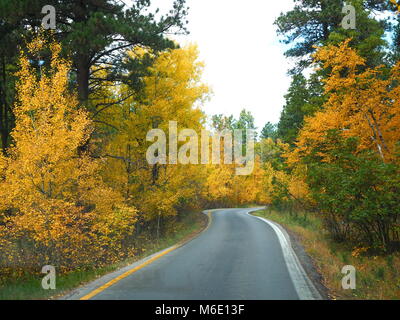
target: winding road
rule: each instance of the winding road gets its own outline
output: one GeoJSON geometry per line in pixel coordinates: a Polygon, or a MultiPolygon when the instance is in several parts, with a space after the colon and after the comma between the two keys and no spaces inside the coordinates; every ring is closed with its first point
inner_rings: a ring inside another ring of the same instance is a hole
{"type": "Polygon", "coordinates": [[[123,300],[276,300],[321,299],[320,295],[306,275],[291,246],[289,238],[284,230],[275,223],[248,214],[257,209],[222,209],[206,212],[212,218],[207,229],[196,238],[180,247],[174,247],[100,279],[75,291],[64,299],[123,300]]]}

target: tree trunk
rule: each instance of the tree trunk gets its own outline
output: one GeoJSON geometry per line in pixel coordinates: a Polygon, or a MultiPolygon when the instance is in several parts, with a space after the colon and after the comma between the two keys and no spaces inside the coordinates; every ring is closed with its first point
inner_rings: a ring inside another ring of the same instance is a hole
{"type": "Polygon", "coordinates": [[[8,147],[9,133],[10,135],[9,129],[10,125],[9,124],[9,107],[7,102],[6,93],[6,83],[7,78],[6,73],[6,64],[4,55],[3,54],[1,63],[2,69],[2,80],[0,83],[0,123],[1,145],[3,154],[6,154],[6,148],[8,147]]]}
{"type": "Polygon", "coordinates": [[[89,64],[85,62],[86,58],[82,56],[78,56],[77,67],[77,74],[78,94],[79,100],[81,104],[85,104],[88,100],[89,96],[89,76],[90,70],[89,64]]]}
{"type": "Polygon", "coordinates": [[[160,229],[160,222],[161,216],[159,213],[157,223],[157,241],[159,241],[160,229]]]}

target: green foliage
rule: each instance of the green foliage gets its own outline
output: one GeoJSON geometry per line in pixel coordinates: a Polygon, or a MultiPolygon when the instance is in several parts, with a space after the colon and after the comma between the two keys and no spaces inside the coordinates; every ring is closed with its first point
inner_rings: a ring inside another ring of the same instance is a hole
{"type": "MultiPolygon", "coordinates": [[[[0,75],[0,118],[1,148],[5,154],[4,148],[11,144],[10,133],[14,126],[12,107],[14,100],[14,80],[12,75],[15,71],[9,64],[16,64],[17,54],[16,50],[18,46],[25,47],[25,41],[32,39],[40,28],[43,15],[41,11],[44,5],[54,5],[57,15],[56,22],[57,29],[51,33],[61,42],[65,56],[72,60],[72,66],[71,85],[77,88],[79,99],[82,105],[86,106],[94,119],[105,109],[103,100],[99,101],[93,97],[100,91],[120,83],[124,83],[135,89],[138,95],[144,87],[143,80],[155,58],[148,55],[140,56],[126,56],[127,49],[139,46],[151,49],[155,55],[159,52],[178,46],[166,36],[172,33],[181,32],[185,33],[187,10],[184,0],[175,0],[169,13],[163,16],[157,16],[149,11],[151,0],[137,0],[129,2],[129,6],[120,1],[112,0],[63,1],[55,0],[1,0],[0,5],[0,75]]],[[[49,65],[49,56],[44,56],[45,64],[49,65]]],[[[99,137],[100,133],[95,131],[94,136],[99,137]]],[[[88,146],[82,146],[86,150],[88,146]]]]}
{"type": "Polygon", "coordinates": [[[213,115],[211,118],[211,125],[214,130],[221,132],[224,130],[233,130],[237,129],[242,130],[251,129],[256,130],[254,117],[250,112],[245,109],[243,109],[240,114],[239,118],[235,119],[233,115],[229,116],[225,116],[222,114],[213,115]]]}
{"type": "Polygon", "coordinates": [[[314,73],[308,81],[301,73],[293,76],[291,85],[287,94],[285,95],[286,103],[281,114],[281,117],[277,129],[277,136],[283,141],[292,145],[294,145],[295,141],[300,130],[303,126],[305,117],[311,115],[320,108],[324,101],[323,88],[317,73],[314,73]]]}
{"type": "Polygon", "coordinates": [[[295,140],[299,131],[303,125],[304,115],[303,108],[307,101],[309,97],[309,93],[307,87],[307,82],[304,76],[300,74],[301,75],[294,75],[289,91],[285,97],[286,101],[286,105],[284,106],[278,126],[278,136],[284,141],[293,143],[295,140]]]}
{"type": "Polygon", "coordinates": [[[235,122],[234,127],[236,129],[246,130],[247,129],[251,129],[255,130],[256,129],[255,124],[255,120],[253,116],[250,112],[245,109],[243,109],[240,114],[239,119],[235,122]]]}
{"type": "Polygon", "coordinates": [[[397,16],[396,23],[393,28],[391,51],[389,56],[390,62],[393,66],[396,62],[400,60],[400,16],[397,16]]]}
{"type": "Polygon", "coordinates": [[[366,59],[366,66],[371,67],[375,67],[384,63],[385,51],[388,45],[384,38],[383,39],[385,31],[389,29],[389,25],[385,20],[379,21],[371,17],[371,12],[362,0],[353,0],[347,2],[356,8],[356,28],[355,30],[339,28],[332,30],[327,40],[324,44],[338,44],[349,38],[351,38],[350,46],[356,49],[360,56],[366,59]]]}
{"type": "Polygon", "coordinates": [[[211,118],[211,125],[213,129],[219,132],[221,132],[227,129],[228,130],[234,130],[235,124],[235,120],[233,115],[229,116],[229,117],[222,115],[224,114],[219,114],[217,115],[213,115],[211,118]]]}
{"type": "Polygon", "coordinates": [[[398,205],[400,201],[400,169],[398,165],[385,163],[373,153],[368,152],[356,154],[357,139],[349,139],[345,140],[339,137],[336,132],[330,132],[326,143],[330,146],[329,154],[335,161],[329,163],[321,161],[318,155],[319,150],[315,150],[315,154],[309,157],[306,161],[309,169],[308,182],[312,194],[327,226],[337,240],[350,240],[367,243],[371,246],[376,247],[390,248],[391,244],[399,240],[396,224],[400,216],[400,209],[398,205]]]}
{"type": "Polygon", "coordinates": [[[261,139],[266,139],[270,138],[274,140],[277,136],[277,125],[270,123],[272,122],[267,122],[267,123],[264,127],[261,132],[261,139]]]}
{"type": "Polygon", "coordinates": [[[10,12],[6,8],[11,5],[11,1],[1,1],[0,4],[0,131],[1,137],[0,144],[0,148],[6,155],[6,148],[10,146],[11,141],[10,132],[14,125],[14,117],[12,112],[12,108],[15,92],[15,78],[14,73],[16,72],[17,48],[20,43],[19,26],[12,21],[5,20],[10,12]]]}
{"type": "MultiPolygon", "coordinates": [[[[89,0],[84,2],[76,0],[71,1],[41,0],[35,1],[7,1],[4,5],[4,21],[9,24],[15,23],[25,29],[29,28],[34,32],[41,24],[42,15],[41,8],[45,5],[52,5],[56,7],[57,17],[57,29],[55,33],[60,40],[66,52],[72,59],[76,74],[76,82],[81,102],[87,102],[91,92],[106,81],[128,80],[122,76],[127,67],[133,67],[128,71],[143,71],[143,68],[135,69],[141,64],[125,64],[124,55],[127,49],[138,45],[151,48],[156,52],[175,47],[175,43],[167,38],[165,34],[182,31],[186,32],[185,28],[187,11],[184,0],[175,0],[169,14],[158,18],[147,10],[151,7],[151,0],[135,0],[128,7],[119,1],[107,0],[89,0]],[[108,71],[106,77],[101,77],[98,72],[93,72],[92,68],[98,66],[108,71]]],[[[131,83],[137,82],[138,78],[131,79],[131,83]]]]}
{"type": "Polygon", "coordinates": [[[310,65],[312,61],[310,56],[315,50],[314,45],[320,44],[328,39],[330,33],[339,26],[342,19],[342,0],[324,0],[320,1],[310,0],[304,0],[300,1],[296,0],[294,9],[286,13],[282,13],[275,22],[278,29],[278,34],[284,37],[284,43],[293,45],[290,49],[285,52],[286,56],[291,57],[301,58],[297,65],[299,71],[310,65]]]}
{"type": "Polygon", "coordinates": [[[357,24],[356,30],[346,30],[342,28],[341,23],[344,16],[342,9],[344,5],[344,1],[340,0],[324,0],[320,1],[310,0],[295,0],[295,5],[294,9],[286,13],[282,13],[275,22],[277,28],[278,34],[284,37],[283,42],[292,46],[284,54],[288,57],[298,58],[296,68],[291,72],[295,74],[300,72],[312,64],[312,55],[315,51],[317,46],[324,45],[330,42],[342,41],[347,38],[352,37],[353,41],[352,45],[358,49],[364,58],[365,56],[371,65],[375,65],[382,61],[383,54],[381,50],[385,43],[382,38],[385,29],[388,29],[388,25],[377,21],[370,17],[370,10],[383,11],[387,9],[387,6],[381,4],[382,1],[368,1],[354,0],[346,1],[346,3],[355,6],[356,10],[357,24]]]}

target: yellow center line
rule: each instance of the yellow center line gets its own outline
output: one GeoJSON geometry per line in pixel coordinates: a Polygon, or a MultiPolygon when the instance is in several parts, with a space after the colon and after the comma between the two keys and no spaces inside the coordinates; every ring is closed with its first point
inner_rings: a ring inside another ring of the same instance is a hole
{"type": "MultiPolygon", "coordinates": [[[[135,267],[119,276],[108,282],[96,289],[92,291],[88,294],[79,299],[82,300],[89,300],[113,285],[136,272],[145,267],[164,256],[182,246],[183,244],[179,245],[178,245],[171,247],[171,248],[164,251],[150,259],[146,261],[140,265],[135,267]]],[[[207,214],[209,218],[209,222],[207,227],[206,228],[202,233],[206,231],[207,231],[210,226],[212,221],[212,217],[211,212],[208,212],[207,214]]]]}

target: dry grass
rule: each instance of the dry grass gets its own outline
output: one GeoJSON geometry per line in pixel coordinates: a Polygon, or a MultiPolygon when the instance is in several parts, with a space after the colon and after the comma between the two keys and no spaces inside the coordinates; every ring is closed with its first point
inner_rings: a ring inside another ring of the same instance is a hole
{"type": "Polygon", "coordinates": [[[400,299],[400,253],[378,256],[365,255],[362,249],[353,247],[347,244],[339,244],[332,241],[324,229],[320,220],[315,215],[300,213],[296,215],[292,215],[271,210],[265,210],[256,213],[259,215],[279,223],[295,233],[299,237],[300,241],[309,255],[313,259],[318,270],[324,279],[324,284],[330,291],[330,295],[332,299],[345,300],[396,300],[400,299]],[[345,265],[351,265],[356,268],[357,286],[357,290],[344,290],[341,285],[341,281],[344,276],[341,271],[345,265]]]}

